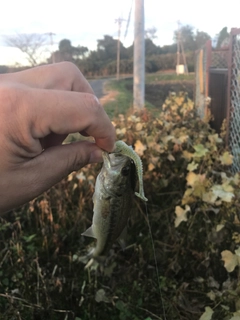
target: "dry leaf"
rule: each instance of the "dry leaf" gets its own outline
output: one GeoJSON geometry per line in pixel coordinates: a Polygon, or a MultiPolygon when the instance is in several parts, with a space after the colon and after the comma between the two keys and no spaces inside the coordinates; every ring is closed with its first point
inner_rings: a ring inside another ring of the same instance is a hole
{"type": "Polygon", "coordinates": [[[141,131],[143,127],[144,126],[140,123],[137,123],[135,127],[136,131],[141,131]]]}
{"type": "Polygon", "coordinates": [[[216,204],[217,197],[216,193],[215,195],[212,191],[207,192],[203,193],[202,198],[203,201],[207,203],[214,204],[216,204]]]}
{"type": "Polygon", "coordinates": [[[197,183],[202,184],[206,177],[205,174],[196,174],[193,172],[189,172],[187,175],[186,179],[187,181],[187,185],[193,187],[197,183]]]}
{"type": "Polygon", "coordinates": [[[230,153],[226,151],[220,158],[221,164],[224,165],[232,165],[233,161],[233,157],[230,153]]]}
{"type": "Polygon", "coordinates": [[[144,152],[147,148],[145,145],[144,146],[140,140],[137,140],[135,143],[134,148],[135,146],[135,150],[139,156],[142,156],[144,152]]]}
{"type": "Polygon", "coordinates": [[[218,232],[224,228],[226,226],[222,224],[218,224],[216,228],[217,233],[218,232]]]}
{"type": "Polygon", "coordinates": [[[212,318],[212,316],[214,312],[212,309],[213,308],[207,307],[205,307],[205,311],[202,315],[199,320],[211,320],[212,318]]]}
{"type": "Polygon", "coordinates": [[[173,139],[174,139],[174,136],[170,135],[168,135],[164,137],[161,137],[162,142],[165,144],[166,144],[173,139]]]}
{"type": "Polygon", "coordinates": [[[232,253],[232,252],[228,250],[225,250],[221,252],[222,259],[224,262],[224,266],[228,272],[232,272],[238,264],[238,259],[237,255],[232,253]]]}
{"type": "Polygon", "coordinates": [[[190,161],[192,158],[194,154],[189,152],[185,150],[183,152],[183,156],[186,160],[190,161]]]}
{"type": "Polygon", "coordinates": [[[152,171],[155,167],[152,163],[149,163],[148,167],[148,171],[152,171]]]}
{"type": "Polygon", "coordinates": [[[188,212],[190,212],[190,208],[187,204],[185,207],[185,210],[180,207],[181,206],[176,206],[175,211],[176,216],[175,221],[175,227],[178,227],[181,222],[183,221],[187,221],[188,220],[187,215],[188,212]]]}
{"type": "Polygon", "coordinates": [[[175,159],[173,155],[171,154],[169,154],[167,158],[168,158],[169,161],[175,161],[175,159]]]}
{"type": "Polygon", "coordinates": [[[123,129],[117,128],[116,130],[116,134],[119,135],[124,135],[126,132],[126,128],[121,128],[123,129]]]}

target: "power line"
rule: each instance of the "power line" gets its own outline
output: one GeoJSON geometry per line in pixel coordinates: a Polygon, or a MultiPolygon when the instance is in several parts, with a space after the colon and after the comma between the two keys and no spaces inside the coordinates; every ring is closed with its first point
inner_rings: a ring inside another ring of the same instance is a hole
{"type": "Polygon", "coordinates": [[[50,37],[50,43],[52,50],[51,49],[52,53],[51,51],[52,55],[52,63],[55,63],[55,54],[53,48],[54,43],[53,40],[53,36],[57,35],[56,34],[52,32],[47,32],[49,33],[44,33],[50,37]]]}
{"type": "Polygon", "coordinates": [[[124,38],[124,42],[125,40],[127,35],[130,22],[132,9],[133,5],[133,0],[132,1],[128,17],[126,28],[124,38]]]}

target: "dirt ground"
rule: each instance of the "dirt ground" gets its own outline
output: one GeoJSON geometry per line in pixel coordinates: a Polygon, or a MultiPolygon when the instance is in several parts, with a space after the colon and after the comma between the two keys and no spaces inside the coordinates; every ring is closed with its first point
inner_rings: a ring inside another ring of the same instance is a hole
{"type": "Polygon", "coordinates": [[[116,97],[118,94],[118,92],[116,91],[110,90],[112,91],[106,91],[105,89],[106,94],[99,99],[102,106],[103,104],[103,106],[107,103],[111,101],[114,101],[116,97]]]}
{"type": "MultiPolygon", "coordinates": [[[[183,91],[188,93],[190,99],[193,99],[194,95],[194,81],[159,81],[159,82],[148,84],[146,84],[145,89],[145,100],[152,104],[157,108],[161,108],[163,104],[169,93],[172,91],[176,92],[183,91]]],[[[112,90],[110,91],[106,90],[104,85],[106,81],[103,83],[95,83],[102,88],[101,94],[99,94],[100,102],[103,106],[108,102],[115,100],[119,92],[112,90]]],[[[132,92],[133,88],[133,83],[127,83],[126,86],[127,89],[132,92]]]]}

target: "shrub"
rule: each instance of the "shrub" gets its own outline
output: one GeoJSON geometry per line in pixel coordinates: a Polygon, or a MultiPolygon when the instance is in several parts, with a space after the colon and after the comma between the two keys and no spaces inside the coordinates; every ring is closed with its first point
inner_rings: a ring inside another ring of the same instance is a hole
{"type": "Polygon", "coordinates": [[[1,286],[0,309],[4,319],[24,318],[29,319],[62,319],[63,313],[66,319],[108,319],[110,314],[112,319],[163,319],[163,307],[167,319],[200,319],[230,319],[239,308],[238,287],[239,252],[238,247],[240,242],[239,191],[239,175],[230,175],[232,157],[223,144],[224,130],[219,137],[207,124],[197,117],[192,102],[185,93],[171,93],[163,105],[163,111],[154,117],[146,111],[117,116],[114,121],[118,138],[132,145],[143,160],[145,193],[149,200],[147,206],[136,198],[133,212],[130,219],[126,250],[122,252],[117,243],[113,245],[104,267],[99,266],[86,271],[79,258],[86,254],[92,244],[91,240],[83,238],[80,234],[91,224],[92,212],[92,198],[95,182],[100,166],[88,166],[72,174],[50,190],[20,209],[12,212],[8,221],[2,218],[1,225],[0,260],[1,264],[0,279],[1,286]],[[151,227],[153,243],[149,234],[148,216],[151,227]],[[156,273],[156,260],[159,268],[156,273]]]}

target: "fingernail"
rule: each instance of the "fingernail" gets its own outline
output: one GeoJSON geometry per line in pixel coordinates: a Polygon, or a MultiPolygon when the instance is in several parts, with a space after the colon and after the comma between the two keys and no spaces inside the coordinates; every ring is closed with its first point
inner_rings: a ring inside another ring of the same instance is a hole
{"type": "Polygon", "coordinates": [[[102,150],[100,149],[95,149],[95,150],[91,152],[90,156],[89,163],[96,163],[103,162],[102,154],[102,150]]]}

